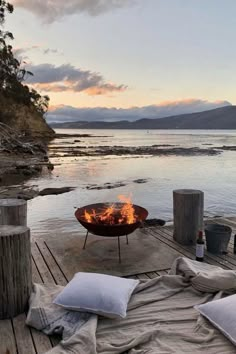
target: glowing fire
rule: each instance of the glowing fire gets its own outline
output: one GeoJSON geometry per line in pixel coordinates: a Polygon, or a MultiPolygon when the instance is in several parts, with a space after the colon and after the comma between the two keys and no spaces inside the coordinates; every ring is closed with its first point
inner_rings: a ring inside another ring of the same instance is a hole
{"type": "Polygon", "coordinates": [[[131,201],[131,197],[126,197],[122,195],[119,195],[118,198],[122,204],[115,203],[102,210],[94,210],[93,208],[91,212],[88,212],[86,209],[84,213],[84,218],[86,222],[91,223],[102,224],[106,225],[125,224],[132,224],[138,221],[138,217],[135,214],[135,210],[131,201]]]}

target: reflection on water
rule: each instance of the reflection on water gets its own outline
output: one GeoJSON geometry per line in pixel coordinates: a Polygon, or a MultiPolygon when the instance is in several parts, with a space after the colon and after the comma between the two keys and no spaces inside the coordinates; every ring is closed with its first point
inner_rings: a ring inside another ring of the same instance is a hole
{"type": "MultiPolygon", "coordinates": [[[[28,184],[38,184],[39,188],[71,186],[76,187],[75,191],[56,196],[38,197],[29,202],[29,224],[35,230],[47,229],[49,224],[45,220],[70,220],[66,227],[77,228],[77,223],[73,215],[76,207],[97,202],[117,201],[117,194],[132,195],[133,202],[146,208],[149,212],[149,217],[154,217],[172,220],[172,190],[182,188],[201,189],[205,194],[205,213],[213,215],[236,214],[236,185],[235,180],[236,172],[236,151],[224,151],[221,155],[211,156],[178,156],[142,157],[138,156],[127,157],[114,156],[98,157],[66,157],[51,159],[56,164],[54,170],[30,181],[28,184]],[[113,189],[88,190],[86,187],[91,184],[101,186],[107,183],[116,183],[121,181],[124,186],[113,189]],[[146,183],[134,183],[138,179],[147,179],[146,183]]],[[[55,143],[73,143],[71,146],[80,145],[115,145],[132,146],[160,144],[167,144],[184,147],[201,147],[229,145],[236,145],[236,131],[230,131],[119,131],[101,131],[57,130],[61,133],[90,133],[104,137],[80,138],[80,142],[74,143],[77,138],[58,139],[55,143]]]]}

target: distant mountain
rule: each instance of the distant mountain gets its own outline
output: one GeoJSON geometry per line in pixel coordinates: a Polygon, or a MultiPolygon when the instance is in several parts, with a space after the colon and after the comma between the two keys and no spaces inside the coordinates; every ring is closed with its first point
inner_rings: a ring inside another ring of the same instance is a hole
{"type": "Polygon", "coordinates": [[[226,106],[219,108],[196,113],[184,114],[162,118],[150,119],[145,118],[130,122],[125,120],[113,122],[94,121],[94,122],[79,121],[75,122],[53,123],[50,125],[54,128],[65,128],[88,129],[148,129],[146,130],[155,129],[236,129],[236,106],[226,106]]]}

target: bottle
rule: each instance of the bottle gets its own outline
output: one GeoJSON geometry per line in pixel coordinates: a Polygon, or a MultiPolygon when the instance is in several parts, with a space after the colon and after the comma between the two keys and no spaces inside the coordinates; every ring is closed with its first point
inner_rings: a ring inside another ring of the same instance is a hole
{"type": "Polygon", "coordinates": [[[204,260],[204,247],[203,232],[200,230],[198,234],[197,240],[196,243],[196,260],[199,261],[203,262],[204,260]]]}
{"type": "Polygon", "coordinates": [[[236,254],[236,233],[234,236],[234,254],[236,254]]]}

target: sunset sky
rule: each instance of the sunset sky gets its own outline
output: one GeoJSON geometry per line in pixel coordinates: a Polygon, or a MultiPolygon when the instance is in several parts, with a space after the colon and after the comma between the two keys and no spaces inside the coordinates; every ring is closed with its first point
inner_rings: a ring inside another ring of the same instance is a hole
{"type": "Polygon", "coordinates": [[[229,104],[236,104],[235,80],[236,76],[236,48],[235,44],[236,22],[236,0],[230,0],[57,0],[16,0],[10,1],[15,7],[14,13],[7,16],[6,29],[13,32],[15,38],[13,45],[17,56],[27,62],[27,68],[34,73],[31,83],[43,94],[49,94],[51,101],[49,120],[73,120],[85,118],[87,114],[96,119],[105,113],[108,120],[126,117],[133,119],[145,116],[155,117],[202,110],[229,104]]]}

